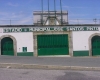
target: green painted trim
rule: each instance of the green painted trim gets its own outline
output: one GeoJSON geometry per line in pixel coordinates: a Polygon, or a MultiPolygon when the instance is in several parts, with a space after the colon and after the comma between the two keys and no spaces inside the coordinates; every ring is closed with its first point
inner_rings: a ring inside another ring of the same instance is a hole
{"type": "Polygon", "coordinates": [[[89,56],[89,51],[73,51],[73,56],[89,56]]]}
{"type": "Polygon", "coordinates": [[[17,56],[33,56],[33,52],[19,52],[18,51],[17,56]]]}

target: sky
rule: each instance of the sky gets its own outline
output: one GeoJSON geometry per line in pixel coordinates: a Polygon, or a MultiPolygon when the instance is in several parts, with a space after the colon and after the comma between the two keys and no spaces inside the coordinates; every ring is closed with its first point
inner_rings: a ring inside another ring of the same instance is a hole
{"type": "MultiPolygon", "coordinates": [[[[38,11],[40,10],[41,12],[41,0],[0,0],[0,25],[3,24],[19,24],[17,25],[22,24],[20,25],[28,24],[32,25],[33,24],[33,20],[34,16],[33,15],[33,11],[38,11]]],[[[100,0],[62,0],[62,10],[67,11],[68,11],[68,15],[69,23],[73,24],[76,23],[88,23],[93,24],[91,23],[95,24],[94,18],[95,19],[98,19],[95,21],[97,21],[96,23],[100,23],[100,0]]],[[[48,10],[48,6],[47,2],[48,0],[47,0],[43,0],[43,5],[44,3],[43,8],[44,10],[48,10]]],[[[54,10],[54,0],[50,0],[48,1],[50,1],[50,10],[54,10]]],[[[60,0],[56,0],[56,10],[60,10],[60,0]]]]}

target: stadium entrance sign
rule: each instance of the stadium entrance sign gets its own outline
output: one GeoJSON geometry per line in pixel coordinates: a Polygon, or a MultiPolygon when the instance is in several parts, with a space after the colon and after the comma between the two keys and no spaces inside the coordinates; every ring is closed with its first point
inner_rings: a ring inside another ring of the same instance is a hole
{"type": "Polygon", "coordinates": [[[97,27],[29,27],[27,28],[24,27],[20,28],[3,28],[3,33],[7,33],[20,32],[27,32],[40,31],[99,31],[99,28],[97,27]]]}

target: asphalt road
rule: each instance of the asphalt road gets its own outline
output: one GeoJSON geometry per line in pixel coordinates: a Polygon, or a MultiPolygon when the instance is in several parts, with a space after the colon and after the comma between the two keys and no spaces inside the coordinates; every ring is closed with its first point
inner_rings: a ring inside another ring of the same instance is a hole
{"type": "Polygon", "coordinates": [[[69,66],[77,66],[92,67],[100,67],[100,63],[99,65],[100,61],[100,57],[36,57],[38,58],[32,57],[27,57],[29,56],[25,57],[21,57],[17,56],[18,57],[14,56],[0,56],[0,63],[16,63],[29,64],[33,64],[48,65],[54,65],[69,66]]]}
{"type": "Polygon", "coordinates": [[[8,69],[2,68],[4,69],[0,69],[0,80],[100,80],[100,72],[96,71],[75,71],[61,70],[45,70],[31,69],[8,69]]]}

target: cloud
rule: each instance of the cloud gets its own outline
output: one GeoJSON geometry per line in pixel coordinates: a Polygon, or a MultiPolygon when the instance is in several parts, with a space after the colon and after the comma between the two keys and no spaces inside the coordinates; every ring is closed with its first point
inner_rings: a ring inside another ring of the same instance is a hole
{"type": "Polygon", "coordinates": [[[79,16],[77,17],[84,16],[88,16],[90,14],[69,14],[69,16],[79,16]]]}
{"type": "Polygon", "coordinates": [[[14,13],[9,14],[11,19],[17,19],[20,18],[18,19],[25,17],[25,14],[22,12],[17,12],[19,13],[12,12],[14,13]]]}
{"type": "Polygon", "coordinates": [[[18,20],[8,20],[10,19],[4,20],[0,20],[0,25],[7,25],[11,24],[12,25],[32,25],[33,23],[33,21],[31,17],[25,17],[27,18],[23,18],[18,20]]]}
{"type": "Polygon", "coordinates": [[[22,25],[27,24],[31,24],[32,26],[33,22],[33,15],[28,14],[24,14],[24,12],[22,11],[19,12],[15,13],[17,12],[10,13],[12,12],[0,12],[0,25],[6,25],[4,24],[9,25],[10,24],[10,20],[11,20],[11,24],[16,25],[20,25],[24,24],[22,25]]]}
{"type": "Polygon", "coordinates": [[[4,16],[8,15],[8,13],[6,12],[0,12],[0,17],[1,15],[4,16]]]}
{"type": "Polygon", "coordinates": [[[27,16],[29,17],[26,17],[16,22],[16,23],[20,25],[20,24],[23,25],[21,24],[25,25],[25,24],[29,25],[27,24],[32,25],[33,24],[33,20],[31,16],[27,16]]]}
{"type": "Polygon", "coordinates": [[[6,4],[9,6],[16,7],[18,6],[18,4],[14,4],[10,2],[6,4]]]}
{"type": "Polygon", "coordinates": [[[81,8],[79,9],[89,8],[87,7],[74,7],[68,6],[64,6],[62,7],[69,8],[81,8]]]}
{"type": "Polygon", "coordinates": [[[100,14],[96,14],[95,16],[100,16],[100,14]]]}
{"type": "MultiPolygon", "coordinates": [[[[69,22],[71,24],[95,24],[95,21],[94,23],[93,19],[70,19],[69,22]]],[[[98,24],[100,24],[100,21],[98,19],[96,23],[98,24]]]]}
{"type": "Polygon", "coordinates": [[[24,15],[25,14],[17,13],[12,12],[14,13],[8,12],[0,12],[0,19],[9,19],[22,18],[24,15]]]}

